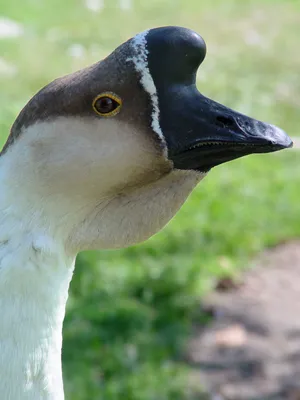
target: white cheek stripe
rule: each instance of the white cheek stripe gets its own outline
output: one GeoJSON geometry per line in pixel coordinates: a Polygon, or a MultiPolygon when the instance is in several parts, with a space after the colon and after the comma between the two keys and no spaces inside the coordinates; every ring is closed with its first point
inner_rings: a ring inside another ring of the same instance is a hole
{"type": "Polygon", "coordinates": [[[160,126],[159,120],[159,116],[160,112],[159,107],[157,91],[152,77],[149,70],[148,63],[148,57],[147,42],[146,37],[149,31],[149,29],[135,36],[132,40],[132,46],[134,51],[133,56],[127,59],[127,61],[133,61],[136,70],[140,75],[141,79],[141,83],[146,91],[149,93],[152,103],[153,110],[152,113],[152,120],[151,124],[152,128],[162,141],[165,144],[165,139],[160,126]]]}

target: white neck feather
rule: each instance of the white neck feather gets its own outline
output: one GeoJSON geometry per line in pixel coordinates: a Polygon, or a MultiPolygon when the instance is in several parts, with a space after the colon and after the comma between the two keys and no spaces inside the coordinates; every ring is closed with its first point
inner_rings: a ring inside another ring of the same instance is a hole
{"type": "Polygon", "coordinates": [[[32,229],[23,213],[18,214],[12,204],[4,201],[4,195],[5,189],[0,175],[0,243],[0,308],[1,312],[0,325],[0,399],[27,400],[64,400],[61,364],[62,327],[69,286],[74,268],[74,257],[68,256],[61,245],[55,242],[45,230],[32,229]]]}
{"type": "Polygon", "coordinates": [[[73,264],[66,266],[64,260],[50,254],[46,256],[37,249],[33,248],[29,240],[24,246],[17,248],[18,244],[10,241],[6,244],[2,244],[0,251],[0,304],[1,312],[0,335],[0,369],[1,373],[0,386],[1,398],[19,400],[51,400],[63,400],[63,389],[61,365],[62,328],[68,289],[73,269],[73,264]]]}

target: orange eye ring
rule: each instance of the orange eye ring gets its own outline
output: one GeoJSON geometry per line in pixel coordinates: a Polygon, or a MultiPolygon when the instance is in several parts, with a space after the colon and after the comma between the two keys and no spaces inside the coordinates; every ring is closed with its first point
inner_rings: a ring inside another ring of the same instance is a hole
{"type": "Polygon", "coordinates": [[[105,117],[110,117],[114,116],[119,113],[120,110],[122,105],[122,101],[120,97],[114,93],[112,92],[104,92],[95,97],[93,101],[92,105],[95,112],[99,115],[105,117]]]}

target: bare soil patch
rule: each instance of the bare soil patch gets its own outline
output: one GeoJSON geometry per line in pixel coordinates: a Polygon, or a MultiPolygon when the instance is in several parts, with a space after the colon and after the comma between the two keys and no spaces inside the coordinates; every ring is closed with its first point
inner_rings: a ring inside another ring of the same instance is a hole
{"type": "Polygon", "coordinates": [[[300,241],[292,241],[267,251],[254,263],[254,268],[245,274],[240,285],[236,286],[228,284],[223,285],[204,303],[204,307],[212,313],[213,317],[212,322],[205,327],[195,326],[193,336],[188,345],[186,357],[193,370],[191,377],[191,385],[203,384],[213,400],[300,400],[300,241]]]}

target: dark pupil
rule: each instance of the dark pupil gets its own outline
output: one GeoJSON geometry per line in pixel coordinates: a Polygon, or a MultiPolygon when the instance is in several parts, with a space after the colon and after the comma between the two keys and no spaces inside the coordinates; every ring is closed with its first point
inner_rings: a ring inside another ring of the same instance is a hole
{"type": "Polygon", "coordinates": [[[104,97],[100,98],[96,101],[95,106],[98,111],[103,114],[108,113],[114,110],[118,105],[118,103],[114,100],[109,97],[104,97]]]}

